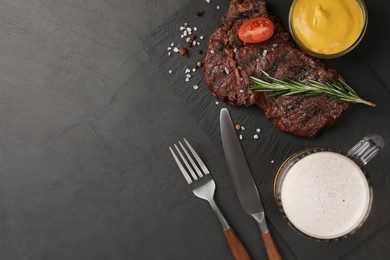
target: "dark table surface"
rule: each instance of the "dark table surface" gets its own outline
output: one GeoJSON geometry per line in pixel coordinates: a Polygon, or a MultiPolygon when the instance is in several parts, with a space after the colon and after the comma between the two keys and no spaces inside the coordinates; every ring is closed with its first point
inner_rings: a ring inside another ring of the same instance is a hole
{"type": "MultiPolygon", "coordinates": [[[[173,161],[166,147],[184,136],[193,141],[196,146],[207,152],[208,167],[214,171],[217,184],[217,199],[223,211],[255,259],[266,259],[254,222],[241,209],[229,178],[222,151],[217,149],[161,75],[143,49],[142,42],[146,35],[192,0],[106,1],[53,0],[39,1],[5,0],[0,3],[0,93],[0,259],[232,259],[219,225],[208,205],[192,196],[173,161]]],[[[390,46],[388,20],[390,10],[385,0],[367,1],[370,14],[370,26],[366,37],[382,31],[383,38],[363,41],[356,51],[384,84],[390,89],[390,76],[388,62],[390,54],[386,46],[390,46]]],[[[344,259],[390,259],[390,224],[345,255],[344,259]]],[[[286,259],[296,259],[277,233],[276,238],[286,259]]]]}

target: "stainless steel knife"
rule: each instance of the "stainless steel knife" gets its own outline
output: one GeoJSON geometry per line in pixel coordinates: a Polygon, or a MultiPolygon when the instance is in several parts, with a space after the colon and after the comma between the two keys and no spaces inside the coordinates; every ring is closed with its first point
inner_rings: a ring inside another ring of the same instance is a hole
{"type": "Polygon", "coordinates": [[[282,258],[278,248],[272,237],[267,225],[265,215],[264,208],[250,169],[245,156],[239,139],[238,138],[236,131],[228,110],[225,108],[220,111],[220,123],[222,142],[225,156],[230,174],[241,205],[245,212],[252,216],[258,224],[261,232],[261,234],[268,258],[272,260],[278,260],[282,258]]]}

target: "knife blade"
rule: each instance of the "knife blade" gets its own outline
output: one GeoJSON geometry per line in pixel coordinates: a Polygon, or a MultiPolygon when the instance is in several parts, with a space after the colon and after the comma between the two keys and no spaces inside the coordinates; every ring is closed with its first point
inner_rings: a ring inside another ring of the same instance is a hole
{"type": "Polygon", "coordinates": [[[225,157],[233,184],[241,205],[245,212],[252,216],[258,224],[264,244],[268,258],[273,260],[282,259],[279,250],[272,237],[266,221],[264,208],[262,203],[261,198],[255,183],[249,166],[247,161],[235,128],[229,112],[226,108],[222,108],[220,114],[220,122],[221,136],[225,157]]]}

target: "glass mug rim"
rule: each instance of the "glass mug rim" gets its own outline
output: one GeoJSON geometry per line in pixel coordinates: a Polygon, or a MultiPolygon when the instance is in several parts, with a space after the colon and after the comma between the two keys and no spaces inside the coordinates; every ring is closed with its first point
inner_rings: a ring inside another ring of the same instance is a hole
{"type": "Polygon", "coordinates": [[[296,152],[290,156],[282,163],[277,172],[274,179],[274,198],[276,204],[283,216],[287,221],[290,226],[296,231],[304,236],[317,241],[326,241],[324,242],[336,241],[348,237],[353,234],[363,226],[367,219],[371,211],[373,199],[373,192],[372,183],[370,178],[366,171],[362,162],[356,158],[341,150],[332,148],[325,148],[316,147],[312,148],[307,148],[300,150],[296,152]],[[357,225],[351,230],[345,234],[333,238],[320,238],[312,236],[303,232],[291,222],[284,211],[282,202],[281,197],[281,185],[290,168],[297,162],[311,154],[317,153],[319,152],[331,152],[336,153],[342,155],[346,157],[356,164],[361,171],[368,186],[369,196],[368,206],[364,213],[363,217],[357,225]]]}

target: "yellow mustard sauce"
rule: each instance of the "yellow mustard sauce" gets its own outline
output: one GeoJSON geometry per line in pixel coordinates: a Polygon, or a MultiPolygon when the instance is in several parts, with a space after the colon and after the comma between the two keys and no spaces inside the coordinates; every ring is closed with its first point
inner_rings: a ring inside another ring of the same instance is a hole
{"type": "Polygon", "coordinates": [[[297,0],[293,8],[290,19],[291,25],[296,38],[308,49],[316,53],[323,54],[334,54],[342,52],[350,47],[359,39],[364,27],[364,16],[362,8],[356,0],[297,0]]]}

